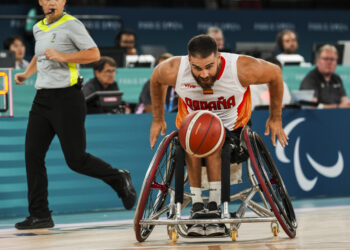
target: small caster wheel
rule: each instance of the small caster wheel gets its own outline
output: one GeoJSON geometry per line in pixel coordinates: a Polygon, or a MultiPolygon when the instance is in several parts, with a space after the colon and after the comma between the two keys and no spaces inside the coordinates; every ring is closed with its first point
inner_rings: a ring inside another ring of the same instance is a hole
{"type": "Polygon", "coordinates": [[[178,235],[177,237],[177,233],[174,229],[172,232],[172,239],[171,239],[173,243],[176,243],[177,241],[178,235]]]}
{"type": "Polygon", "coordinates": [[[167,232],[169,240],[172,240],[172,231],[174,230],[171,226],[167,226],[167,232]]]}
{"type": "Polygon", "coordinates": [[[236,230],[232,230],[231,233],[231,235],[232,241],[236,241],[237,239],[237,231],[236,230]]]}
{"type": "Polygon", "coordinates": [[[279,233],[279,227],[277,223],[271,223],[271,230],[274,236],[277,237],[279,233]]]}

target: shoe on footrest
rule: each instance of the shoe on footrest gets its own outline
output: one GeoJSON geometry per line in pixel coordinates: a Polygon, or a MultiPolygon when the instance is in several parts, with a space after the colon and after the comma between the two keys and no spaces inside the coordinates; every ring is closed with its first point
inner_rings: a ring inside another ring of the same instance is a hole
{"type": "Polygon", "coordinates": [[[221,236],[225,234],[226,232],[226,228],[224,224],[207,224],[206,227],[206,236],[221,236]]]}
{"type": "Polygon", "coordinates": [[[205,236],[206,234],[205,230],[204,225],[196,224],[194,225],[189,225],[192,226],[188,228],[188,230],[187,235],[190,236],[205,236]]]}
{"type": "MultiPolygon", "coordinates": [[[[190,219],[200,219],[204,217],[206,213],[206,211],[205,207],[203,203],[197,202],[198,203],[194,203],[191,209],[191,215],[190,219]]],[[[192,225],[186,225],[188,226],[188,230],[187,235],[190,236],[205,236],[205,229],[204,225],[196,224],[192,225]]]]}
{"type": "MultiPolygon", "coordinates": [[[[206,236],[220,236],[225,234],[226,232],[226,228],[224,224],[207,224],[206,227],[206,236]]],[[[211,218],[216,219],[214,218],[220,219],[221,217],[221,210],[219,206],[218,206],[216,202],[212,201],[213,202],[209,202],[207,206],[208,210],[208,215],[211,218]]]]}
{"type": "Polygon", "coordinates": [[[221,210],[220,208],[215,201],[211,201],[213,202],[209,202],[207,206],[208,211],[208,215],[209,214],[213,215],[212,218],[221,218],[221,210]]]}

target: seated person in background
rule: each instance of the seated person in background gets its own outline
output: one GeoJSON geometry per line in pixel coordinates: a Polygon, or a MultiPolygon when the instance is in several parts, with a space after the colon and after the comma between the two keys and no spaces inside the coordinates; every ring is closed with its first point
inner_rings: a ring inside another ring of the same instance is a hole
{"type": "Polygon", "coordinates": [[[212,26],[207,29],[206,34],[210,36],[215,40],[218,47],[218,51],[221,52],[231,52],[231,50],[227,48],[225,48],[225,41],[224,36],[222,31],[219,27],[213,26],[212,26]]]}
{"type": "Polygon", "coordinates": [[[295,64],[300,65],[298,64],[304,63],[304,57],[296,53],[298,46],[297,33],[291,30],[284,30],[279,33],[278,34],[276,38],[276,44],[278,48],[282,53],[276,56],[276,58],[281,62],[282,66],[286,64],[295,64]]]}
{"type": "Polygon", "coordinates": [[[347,96],[340,76],[334,73],[336,69],[337,65],[338,53],[336,48],[332,45],[326,44],[319,49],[316,54],[316,68],[311,71],[306,75],[301,84],[300,90],[315,90],[313,101],[318,102],[320,107],[329,108],[343,108],[350,107],[350,102],[347,96]]]}
{"type": "MultiPolygon", "coordinates": [[[[116,70],[116,63],[114,59],[106,56],[102,56],[100,60],[94,64],[93,68],[94,72],[95,78],[91,79],[83,86],[82,90],[85,97],[86,97],[93,93],[97,91],[104,91],[119,90],[118,84],[115,80],[116,70]]],[[[91,103],[87,103],[87,114],[100,113],[124,113],[118,110],[111,108],[101,108],[98,104],[94,102],[89,102],[91,103]]],[[[130,113],[130,109],[127,107],[125,107],[125,113],[126,113],[130,113]]]]}
{"type": "Polygon", "coordinates": [[[125,48],[126,50],[126,55],[137,55],[136,44],[136,35],[132,30],[124,29],[123,29],[116,35],[115,42],[115,46],[118,48],[125,48]]]}
{"type": "MultiPolygon", "coordinates": [[[[256,108],[258,106],[266,106],[270,105],[270,95],[267,84],[260,84],[258,85],[250,85],[251,95],[252,106],[252,110],[256,108]]],[[[283,94],[282,105],[290,104],[291,102],[291,95],[288,87],[286,83],[284,82],[283,81],[284,86],[283,90],[283,94]]],[[[270,58],[265,60],[267,61],[277,65],[281,68],[282,68],[282,66],[280,62],[275,58],[270,58]]]]}
{"type": "MultiPolygon", "coordinates": [[[[139,98],[139,103],[137,109],[135,113],[139,114],[144,113],[152,113],[152,104],[150,90],[150,80],[148,80],[144,85],[139,98]]],[[[165,106],[165,111],[169,112],[176,111],[178,98],[174,88],[172,87],[168,87],[167,92],[165,106]]],[[[157,65],[164,61],[173,56],[172,54],[168,53],[163,53],[157,60],[156,65],[157,65]]]]}
{"type": "Polygon", "coordinates": [[[25,54],[26,50],[24,43],[24,41],[21,36],[15,35],[14,35],[9,37],[4,40],[3,45],[4,49],[7,50],[14,51],[16,55],[16,62],[15,69],[26,69],[29,64],[29,62],[24,59],[25,54]]]}

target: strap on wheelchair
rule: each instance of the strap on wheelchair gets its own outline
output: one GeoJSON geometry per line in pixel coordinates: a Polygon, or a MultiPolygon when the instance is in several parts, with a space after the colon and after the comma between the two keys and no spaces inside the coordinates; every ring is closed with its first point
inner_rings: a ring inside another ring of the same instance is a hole
{"type": "Polygon", "coordinates": [[[231,144],[226,141],[225,142],[222,148],[221,161],[222,159],[221,179],[221,202],[229,202],[230,200],[230,163],[231,153],[232,149],[231,144]]]}
{"type": "Polygon", "coordinates": [[[175,203],[181,202],[179,203],[183,204],[184,190],[184,177],[185,157],[185,152],[183,148],[181,147],[180,143],[176,146],[175,159],[175,203]]]}

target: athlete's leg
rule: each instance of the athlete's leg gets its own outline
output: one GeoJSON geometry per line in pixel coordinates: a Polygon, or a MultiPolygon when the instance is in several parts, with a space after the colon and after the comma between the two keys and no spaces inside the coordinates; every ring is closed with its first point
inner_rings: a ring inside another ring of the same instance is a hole
{"type": "Polygon", "coordinates": [[[202,159],[197,157],[192,156],[190,155],[186,152],[185,160],[187,168],[188,175],[191,188],[192,187],[201,187],[201,175],[202,159]]]}
{"type": "Polygon", "coordinates": [[[64,93],[58,95],[56,100],[55,111],[56,117],[52,117],[56,132],[60,141],[63,152],[67,163],[72,170],[85,175],[100,179],[110,185],[118,194],[122,198],[124,205],[127,209],[131,209],[136,200],[136,193],[132,185],[130,174],[126,171],[122,170],[120,171],[104,161],[90,154],[86,153],[86,140],[85,125],[86,107],[84,97],[81,91],[73,87],[67,89],[64,93]]]}
{"type": "Polygon", "coordinates": [[[45,157],[51,142],[55,134],[53,129],[49,121],[45,116],[48,106],[44,103],[49,101],[44,98],[40,98],[41,95],[39,91],[34,101],[32,109],[30,112],[28,122],[25,141],[25,156],[27,177],[28,193],[29,211],[30,215],[41,218],[50,216],[50,212],[48,206],[48,202],[47,198],[48,194],[48,183],[45,162],[45,157]]]}
{"type": "MultiPolygon", "coordinates": [[[[191,216],[192,219],[197,219],[204,218],[205,212],[205,208],[201,194],[202,194],[201,187],[201,177],[202,159],[200,158],[194,157],[186,153],[185,159],[190,185],[190,189],[192,197],[192,201],[191,216]]],[[[188,236],[201,236],[205,235],[205,229],[204,225],[197,224],[188,227],[188,236]]]]}
{"type": "Polygon", "coordinates": [[[54,226],[54,223],[51,218],[51,214],[48,205],[48,182],[45,164],[45,157],[51,142],[54,136],[54,131],[49,121],[46,116],[50,107],[50,100],[42,91],[38,91],[34,100],[32,108],[29,115],[25,141],[25,157],[27,178],[28,192],[29,216],[24,221],[16,223],[15,227],[18,229],[26,229],[49,228],[54,226]]]}

